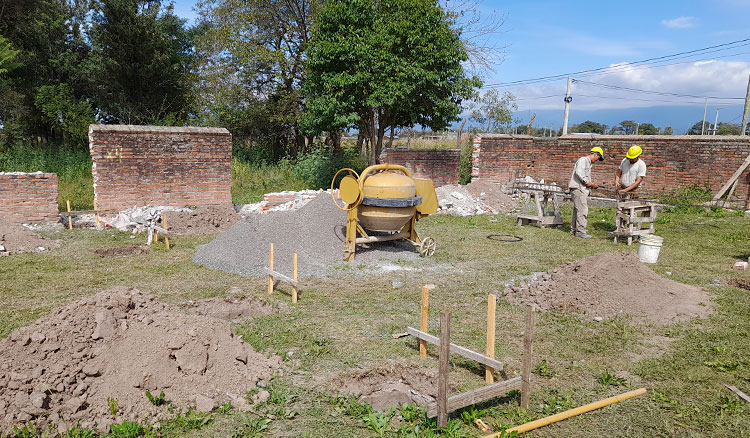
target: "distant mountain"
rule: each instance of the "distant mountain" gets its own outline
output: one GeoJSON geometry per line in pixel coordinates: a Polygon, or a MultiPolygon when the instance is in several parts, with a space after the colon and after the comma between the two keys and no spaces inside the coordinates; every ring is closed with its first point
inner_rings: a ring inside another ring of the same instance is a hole
{"type": "MultiPolygon", "coordinates": [[[[671,126],[675,134],[684,134],[694,123],[703,119],[703,107],[683,106],[640,107],[620,109],[586,110],[577,110],[572,105],[569,116],[569,126],[589,120],[607,125],[610,127],[616,125],[625,120],[632,120],[639,123],[651,123],[660,128],[671,126]]],[[[562,108],[558,110],[527,110],[514,112],[514,117],[521,118],[521,124],[527,123],[532,114],[537,113],[533,125],[538,128],[551,126],[558,130],[562,124],[564,112],[562,108]]],[[[719,115],[719,122],[741,123],[743,105],[732,105],[730,106],[722,106],[719,115]]],[[[708,109],[706,115],[706,121],[713,124],[717,107],[709,102],[708,109]]]]}

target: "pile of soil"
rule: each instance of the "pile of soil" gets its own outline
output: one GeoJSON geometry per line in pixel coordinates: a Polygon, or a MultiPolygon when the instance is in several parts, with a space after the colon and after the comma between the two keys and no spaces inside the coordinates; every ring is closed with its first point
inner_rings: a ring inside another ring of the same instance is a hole
{"type": "Polygon", "coordinates": [[[225,206],[206,206],[187,211],[169,212],[165,213],[169,232],[178,235],[188,235],[211,234],[226,230],[240,220],[241,216],[237,213],[232,205],[225,206]]]}
{"type": "Polygon", "coordinates": [[[542,310],[556,309],[580,314],[585,319],[606,319],[625,314],[659,324],[665,324],[711,313],[711,303],[708,294],[698,287],[686,285],[661,277],[639,261],[638,257],[631,253],[609,253],[589,257],[562,265],[538,276],[531,284],[521,287],[506,286],[506,294],[510,300],[519,303],[532,303],[542,310]]]}
{"type": "Polygon", "coordinates": [[[358,397],[361,401],[371,404],[374,410],[382,410],[392,407],[397,407],[404,403],[425,407],[430,403],[434,402],[437,396],[438,380],[437,370],[410,367],[399,363],[393,363],[386,366],[360,373],[339,377],[331,381],[331,386],[344,393],[358,397]]]}
{"type": "Polygon", "coordinates": [[[39,427],[55,423],[61,431],[76,424],[106,432],[110,425],[127,419],[149,423],[174,415],[170,410],[194,407],[204,412],[230,401],[238,408],[247,407],[244,397],[245,392],[254,388],[259,380],[269,379],[281,363],[281,357],[257,353],[249,344],[233,336],[228,323],[207,316],[189,315],[173,310],[137,290],[120,287],[111,289],[56,310],[30,326],[17,329],[7,338],[0,341],[0,418],[0,431],[34,420],[39,427]],[[146,390],[157,397],[163,390],[167,404],[156,406],[146,397],[146,390]]]}
{"type": "Polygon", "coordinates": [[[59,241],[47,239],[20,224],[7,221],[0,219],[0,255],[10,255],[25,252],[39,252],[59,247],[59,241]]]}

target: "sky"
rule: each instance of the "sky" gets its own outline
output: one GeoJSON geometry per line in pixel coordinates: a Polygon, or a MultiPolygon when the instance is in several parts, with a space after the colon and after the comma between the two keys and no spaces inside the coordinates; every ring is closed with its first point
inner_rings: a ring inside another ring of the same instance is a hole
{"type": "MultiPolygon", "coordinates": [[[[467,32],[465,36],[480,45],[492,48],[488,68],[478,66],[473,69],[485,82],[483,91],[494,89],[511,92],[517,98],[518,110],[515,116],[525,123],[536,112],[535,126],[561,125],[567,74],[594,69],[605,69],[595,73],[573,74],[572,98],[570,113],[571,124],[590,119],[611,125],[626,119],[653,123],[658,126],[673,126],[678,134],[703,117],[705,97],[709,97],[706,119],[713,122],[718,107],[719,121],[740,123],[750,66],[750,0],[674,1],[670,0],[632,1],[627,2],[570,0],[566,1],[492,0],[448,0],[448,8],[477,11],[480,26],[492,27],[492,23],[501,23],[496,33],[467,32]],[[662,60],[638,63],[644,60],[712,47],[721,46],[662,60]],[[512,82],[558,75],[562,77],[537,82],[507,85],[512,82]]],[[[195,19],[194,0],[175,0],[175,12],[184,18],[195,19]]]]}

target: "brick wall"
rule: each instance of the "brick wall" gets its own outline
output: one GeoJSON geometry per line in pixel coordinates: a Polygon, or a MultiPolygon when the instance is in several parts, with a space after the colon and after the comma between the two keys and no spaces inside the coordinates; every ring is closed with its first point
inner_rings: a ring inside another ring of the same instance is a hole
{"type": "MultiPolygon", "coordinates": [[[[547,179],[567,187],[576,159],[586,154],[593,146],[601,146],[605,151],[606,161],[595,163],[592,167],[592,175],[594,182],[607,184],[608,188],[613,188],[615,172],[629,147],[636,144],[642,146],[644,150],[642,157],[648,168],[643,187],[644,192],[652,194],[696,183],[709,185],[714,193],[731,177],[750,153],[750,137],[728,136],[568,136],[557,138],[533,138],[529,136],[489,135],[475,141],[473,155],[473,178],[508,184],[516,175],[547,179]]],[[[741,199],[748,199],[748,189],[750,185],[750,172],[746,171],[740,178],[737,191],[741,199]]]]}
{"type": "Polygon", "coordinates": [[[14,222],[33,222],[58,221],[58,179],[56,174],[39,172],[35,173],[28,173],[12,172],[0,173],[0,218],[14,222]]]}
{"type": "Polygon", "coordinates": [[[231,135],[226,129],[218,128],[139,126],[125,125],[89,125],[89,145],[93,163],[92,169],[97,207],[102,210],[114,210],[146,205],[181,206],[225,205],[232,203],[231,192],[232,179],[231,168],[231,135]]]}
{"type": "Polygon", "coordinates": [[[387,149],[385,155],[380,161],[384,163],[403,165],[411,172],[414,177],[432,179],[435,187],[458,184],[459,178],[460,149],[387,149]]]}

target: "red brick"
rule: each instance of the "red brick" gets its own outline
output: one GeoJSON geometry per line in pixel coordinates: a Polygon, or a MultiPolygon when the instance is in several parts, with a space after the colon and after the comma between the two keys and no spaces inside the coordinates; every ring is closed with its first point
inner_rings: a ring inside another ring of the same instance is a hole
{"type": "Polygon", "coordinates": [[[0,173],[0,218],[14,222],[33,222],[58,221],[58,179],[56,174],[48,173],[17,173],[0,173]]]}

